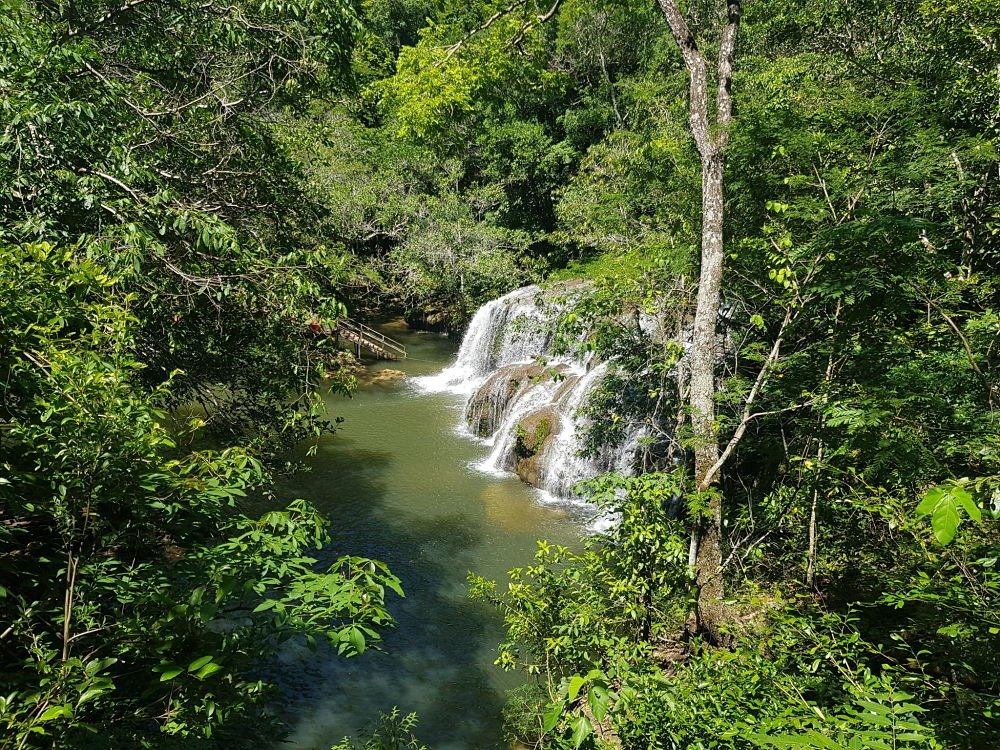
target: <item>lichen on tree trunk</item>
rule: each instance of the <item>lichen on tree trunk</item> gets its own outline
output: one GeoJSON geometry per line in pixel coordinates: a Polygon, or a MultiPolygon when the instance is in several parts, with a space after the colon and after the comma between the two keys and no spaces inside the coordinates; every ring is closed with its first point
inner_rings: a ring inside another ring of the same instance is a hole
{"type": "Polygon", "coordinates": [[[714,486],[718,473],[710,473],[718,460],[720,452],[715,422],[715,370],[718,357],[717,344],[717,320],[720,303],[723,262],[723,159],[719,157],[703,161],[703,235],[700,274],[690,361],[689,401],[695,446],[695,487],[708,496],[707,511],[701,521],[696,555],[697,611],[697,627],[715,642],[723,641],[720,629],[726,618],[722,569],[722,496],[714,486]]]}
{"type": "Polygon", "coordinates": [[[702,236],[699,281],[692,345],[689,360],[690,373],[688,399],[694,444],[694,476],[696,488],[707,498],[707,510],[698,520],[695,562],[698,591],[696,617],[698,630],[719,644],[724,641],[723,627],[729,615],[724,600],[722,519],[723,515],[723,497],[715,487],[720,477],[720,450],[715,415],[716,366],[718,359],[717,328],[724,261],[724,175],[728,130],[733,118],[731,90],[732,70],[737,34],[742,13],[742,0],[727,0],[715,73],[716,91],[713,117],[711,103],[709,65],[687,23],[676,0],[659,0],[660,6],[683,57],[690,81],[689,108],[690,129],[700,156],[702,172],[702,236]]]}

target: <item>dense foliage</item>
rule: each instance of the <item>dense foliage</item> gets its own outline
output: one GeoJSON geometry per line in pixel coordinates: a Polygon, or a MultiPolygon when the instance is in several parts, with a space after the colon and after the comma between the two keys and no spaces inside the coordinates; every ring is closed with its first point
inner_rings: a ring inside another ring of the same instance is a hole
{"type": "Polygon", "coordinates": [[[308,503],[270,498],[271,477],[284,446],[326,427],[315,388],[325,378],[346,389],[337,351],[303,334],[310,317],[333,318],[344,308],[334,290],[343,258],[320,243],[316,231],[319,209],[303,197],[299,168],[277,139],[272,122],[344,79],[357,16],[352,7],[333,3],[39,3],[11,0],[0,3],[0,552],[0,747],[259,745],[263,738],[281,736],[270,688],[261,678],[265,657],[289,637],[327,640],[344,655],[361,654],[390,620],[384,600],[400,583],[380,563],[350,556],[318,563],[316,551],[328,541],[327,523],[308,503]]]}
{"type": "MultiPolygon", "coordinates": [[[[700,269],[703,168],[689,122],[689,69],[658,5],[634,0],[476,0],[77,2],[0,1],[0,674],[0,747],[85,745],[89,727],[109,728],[118,743],[252,742],[268,695],[254,668],[285,637],[328,638],[345,653],[361,652],[385,622],[384,589],[400,585],[380,564],[348,557],[320,569],[311,550],[324,544],[323,521],[301,501],[251,521],[246,495],[266,497],[283,447],[327,427],[315,394],[321,380],[348,389],[343,356],[302,332],[311,318],[400,313],[417,325],[457,331],[481,302],[531,280],[587,279],[561,326],[563,340],[614,361],[614,374],[590,406],[595,450],[632,417],[648,425],[635,477],[598,477],[584,489],[622,522],[578,551],[541,543],[537,559],[503,585],[475,579],[474,592],[499,606],[509,629],[498,663],[528,671],[533,684],[511,697],[509,732],[540,747],[709,748],[992,748],[1000,744],[998,588],[1000,488],[1000,56],[997,0],[767,0],[675,2],[707,59],[722,46],[726,6],[742,10],[732,81],[734,122],[726,125],[725,247],[712,436],[723,456],[710,488],[692,482],[693,456],[704,443],[690,411],[690,341],[700,269]],[[691,546],[720,513],[722,631],[700,628],[691,546]]],[[[387,716],[368,746],[413,745],[413,717],[387,716]]]]}
{"type": "MultiPolygon", "coordinates": [[[[541,692],[517,694],[510,718],[514,733],[545,746],[600,744],[629,747],[994,747],[1000,739],[996,715],[997,594],[1000,343],[998,307],[998,86],[996,70],[996,3],[810,3],[746,3],[734,80],[736,116],[728,146],[726,248],[721,325],[724,353],[715,399],[723,461],[718,488],[700,492],[685,473],[604,480],[589,491],[622,514],[622,525],[581,553],[543,545],[535,564],[513,572],[507,589],[477,580],[476,593],[496,602],[507,619],[511,641],[501,646],[499,663],[540,676],[541,692]],[[688,540],[717,497],[722,499],[726,634],[704,633],[687,617],[698,592],[688,575],[688,540]]],[[[548,215],[537,210],[535,257],[592,281],[591,290],[564,320],[564,336],[616,359],[618,371],[590,412],[600,416],[594,441],[612,440],[625,415],[649,420],[645,471],[689,464],[696,445],[686,410],[686,353],[697,281],[700,167],[687,126],[685,69],[656,9],[645,5],[566,2],[547,27],[522,3],[498,21],[487,11],[449,31],[443,21],[430,28],[384,90],[383,105],[399,135],[445,156],[462,140],[467,194],[479,194],[489,173],[471,158],[482,138],[540,127],[550,144],[536,164],[564,154],[548,215]],[[532,108],[521,76],[524,65],[538,66],[534,87],[558,84],[546,97],[557,113],[532,108]],[[508,119],[491,122],[503,84],[508,119]],[[636,326],[642,317],[657,320],[655,337],[636,326]],[[498,60],[497,41],[505,39],[512,62],[498,60]]],[[[713,2],[686,7],[693,31],[708,50],[719,42],[713,2]]]]}

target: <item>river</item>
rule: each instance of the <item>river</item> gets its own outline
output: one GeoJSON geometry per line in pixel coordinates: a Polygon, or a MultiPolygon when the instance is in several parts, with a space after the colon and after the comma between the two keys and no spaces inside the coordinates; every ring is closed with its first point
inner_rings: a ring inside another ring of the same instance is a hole
{"type": "Polygon", "coordinates": [[[384,560],[403,581],[406,599],[393,596],[390,606],[398,627],[385,633],[383,652],[370,652],[351,660],[340,659],[329,649],[287,648],[281,655],[279,681],[288,697],[293,720],[292,748],[325,750],[345,735],[359,733],[381,712],[397,706],[404,713],[418,713],[417,735],[432,750],[491,750],[502,747],[500,714],[505,692],[524,678],[503,673],[491,664],[503,632],[498,614],[485,604],[468,600],[466,576],[471,571],[503,581],[509,568],[530,564],[538,537],[566,543],[579,539],[583,518],[567,509],[538,503],[535,491],[513,478],[497,478],[470,468],[489,448],[457,430],[463,398],[453,394],[423,394],[408,378],[439,372],[454,356],[458,345],[441,336],[390,326],[383,330],[406,345],[410,357],[401,363],[374,363],[371,373],[388,366],[406,372],[407,380],[365,386],[352,398],[330,396],[330,413],[345,418],[335,435],[320,442],[316,456],[307,459],[311,469],[280,489],[286,497],[306,497],[332,518],[334,543],[323,555],[357,554],[384,560]]]}

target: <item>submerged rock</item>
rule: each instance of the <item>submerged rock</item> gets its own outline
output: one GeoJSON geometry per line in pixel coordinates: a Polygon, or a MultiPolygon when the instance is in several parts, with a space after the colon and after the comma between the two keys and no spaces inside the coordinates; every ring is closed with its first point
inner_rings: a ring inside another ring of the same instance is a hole
{"type": "Polygon", "coordinates": [[[380,386],[392,385],[406,378],[406,373],[402,371],[388,368],[384,368],[374,372],[368,371],[365,376],[359,378],[365,385],[380,386]]]}
{"type": "Polygon", "coordinates": [[[566,513],[564,509],[556,507],[539,505],[523,492],[513,492],[507,483],[495,483],[487,486],[480,494],[489,522],[496,527],[519,533],[535,533],[537,529],[552,518],[564,517],[566,513]]]}

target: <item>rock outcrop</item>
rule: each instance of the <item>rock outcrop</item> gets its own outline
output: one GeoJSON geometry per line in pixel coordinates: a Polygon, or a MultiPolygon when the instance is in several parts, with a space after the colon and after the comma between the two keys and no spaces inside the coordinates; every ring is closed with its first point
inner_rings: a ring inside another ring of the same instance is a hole
{"type": "Polygon", "coordinates": [[[576,482],[612,469],[629,473],[634,460],[638,427],[628,431],[621,445],[600,451],[597,455],[585,451],[589,423],[582,409],[608,372],[608,363],[596,363],[589,355],[556,351],[558,322],[569,296],[580,288],[576,283],[545,290],[535,286],[522,288],[484,305],[473,318],[454,364],[438,375],[417,379],[417,385],[426,389],[468,394],[464,416],[471,432],[492,442],[491,453],[479,466],[490,472],[515,472],[524,481],[559,497],[572,497],[576,482]]]}
{"type": "Polygon", "coordinates": [[[541,487],[545,474],[543,461],[548,443],[562,428],[560,415],[554,406],[546,406],[522,419],[515,428],[516,437],[513,454],[514,470],[523,481],[533,486],[541,487]]]}
{"type": "Polygon", "coordinates": [[[553,379],[564,376],[566,369],[565,365],[545,366],[535,363],[509,365],[498,370],[488,377],[474,394],[470,398],[466,407],[466,420],[472,432],[481,437],[488,437],[497,431],[512,401],[543,379],[553,379]]]}

